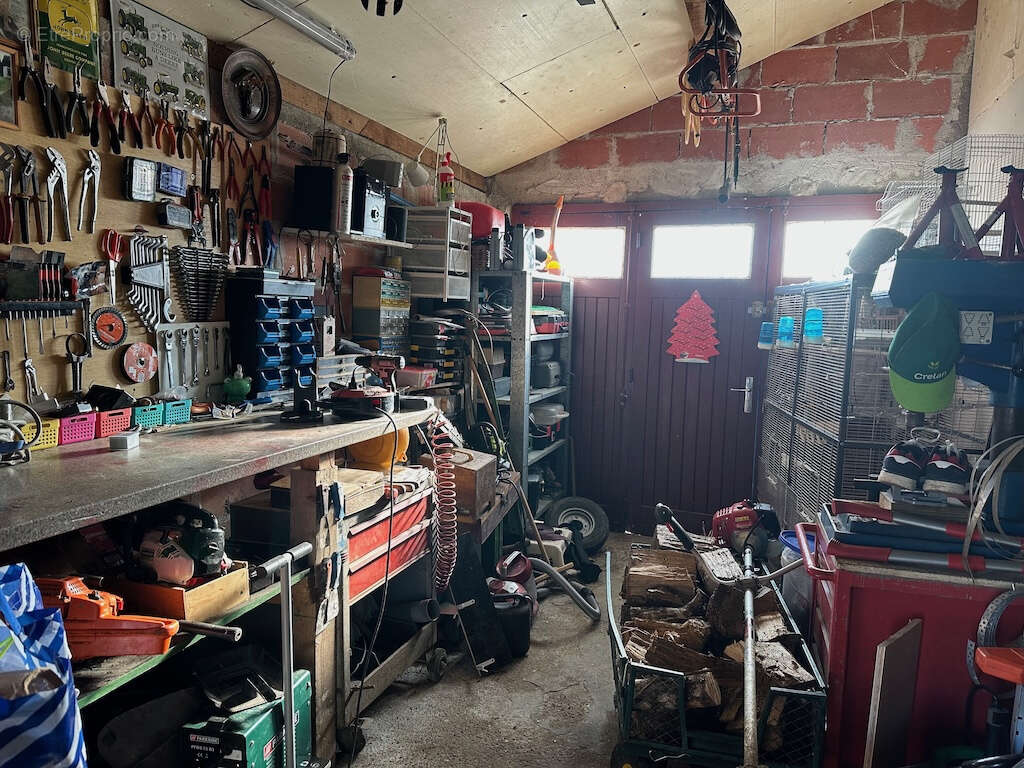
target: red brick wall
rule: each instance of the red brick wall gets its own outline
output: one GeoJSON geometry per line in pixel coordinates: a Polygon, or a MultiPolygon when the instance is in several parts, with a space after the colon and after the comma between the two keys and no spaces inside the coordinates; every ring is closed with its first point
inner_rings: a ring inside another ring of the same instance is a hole
{"type": "MultiPolygon", "coordinates": [[[[742,84],[760,90],[762,113],[743,122],[740,192],[750,194],[806,194],[822,192],[880,191],[892,177],[914,177],[929,152],[965,133],[977,0],[898,0],[746,68],[741,74],[742,84]]],[[[569,198],[610,200],[713,195],[721,182],[720,164],[724,151],[723,131],[705,123],[700,147],[684,143],[679,95],[624,118],[497,176],[498,192],[513,202],[544,201],[564,193],[569,198]]]]}

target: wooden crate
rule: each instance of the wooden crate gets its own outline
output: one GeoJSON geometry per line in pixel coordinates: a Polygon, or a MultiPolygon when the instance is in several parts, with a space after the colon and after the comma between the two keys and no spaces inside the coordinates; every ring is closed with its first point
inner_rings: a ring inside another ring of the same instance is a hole
{"type": "Polygon", "coordinates": [[[110,584],[109,591],[122,596],[125,601],[125,613],[156,616],[193,621],[213,621],[248,601],[250,595],[249,588],[248,565],[245,561],[234,561],[226,574],[189,589],[183,587],[125,581],[118,581],[110,584]]]}
{"type": "MultiPolygon", "coordinates": [[[[455,451],[455,456],[452,462],[455,466],[456,499],[460,511],[465,511],[474,520],[481,515],[493,501],[497,482],[496,459],[494,455],[478,451],[460,448],[455,451]]],[[[429,467],[434,467],[430,453],[420,457],[420,463],[429,467]]]]}

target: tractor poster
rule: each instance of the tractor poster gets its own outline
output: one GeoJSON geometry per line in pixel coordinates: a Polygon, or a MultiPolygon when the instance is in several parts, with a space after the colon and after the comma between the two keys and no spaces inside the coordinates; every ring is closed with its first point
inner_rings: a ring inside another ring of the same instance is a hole
{"type": "Polygon", "coordinates": [[[111,0],[110,5],[113,52],[114,84],[120,89],[125,89],[142,99],[147,93],[150,100],[168,102],[171,109],[181,109],[205,119],[209,114],[209,97],[206,37],[138,3],[127,0],[111,0]]]}
{"type": "Polygon", "coordinates": [[[38,0],[37,18],[41,55],[57,68],[70,72],[79,64],[83,64],[82,75],[95,80],[99,77],[99,25],[98,0],[38,0]]]}

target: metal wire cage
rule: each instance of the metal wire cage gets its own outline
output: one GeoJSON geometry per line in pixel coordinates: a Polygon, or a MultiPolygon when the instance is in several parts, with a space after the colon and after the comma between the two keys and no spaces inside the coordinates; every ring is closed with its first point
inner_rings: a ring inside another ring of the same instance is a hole
{"type": "MultiPolygon", "coordinates": [[[[891,394],[886,358],[888,347],[905,313],[877,306],[870,298],[871,276],[855,276],[842,281],[778,287],[772,315],[776,326],[783,315],[792,316],[797,326],[808,307],[822,308],[824,318],[824,340],[818,344],[808,343],[796,333],[797,348],[777,348],[770,353],[766,389],[762,406],[758,487],[759,498],[773,505],[787,525],[811,520],[821,503],[834,497],[864,499],[867,492],[854,486],[854,479],[875,476],[889,447],[906,438],[917,422],[900,407],[891,394]]],[[[952,403],[945,411],[925,417],[922,425],[933,426],[968,452],[984,448],[993,418],[987,388],[960,377],[952,403]]]]}
{"type": "MultiPolygon", "coordinates": [[[[912,196],[920,196],[913,221],[901,222],[897,228],[907,234],[921,219],[935,200],[939,192],[940,178],[934,171],[935,167],[966,168],[957,178],[957,192],[972,227],[977,229],[1006,194],[1008,176],[1000,170],[1008,164],[1024,168],[1024,136],[1007,134],[965,136],[930,155],[917,181],[891,181],[877,204],[878,210],[884,214],[912,196]]],[[[992,255],[999,254],[1001,238],[1001,222],[979,242],[983,252],[992,255]]],[[[938,222],[933,220],[919,241],[920,246],[938,243],[938,222]]]]}

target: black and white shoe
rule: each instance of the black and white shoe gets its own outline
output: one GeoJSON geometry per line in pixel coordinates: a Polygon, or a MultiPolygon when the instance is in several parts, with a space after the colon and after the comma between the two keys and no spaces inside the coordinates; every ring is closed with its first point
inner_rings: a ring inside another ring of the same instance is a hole
{"type": "Polygon", "coordinates": [[[932,449],[931,455],[924,470],[923,489],[927,491],[935,491],[951,495],[966,495],[971,468],[965,452],[958,449],[953,443],[947,442],[932,449]]]}
{"type": "Polygon", "coordinates": [[[887,453],[878,476],[878,482],[906,490],[916,490],[923,473],[928,454],[926,447],[916,440],[912,439],[895,444],[887,453]]]}

